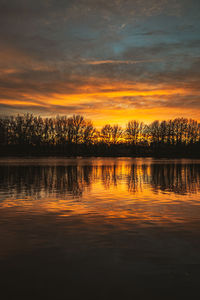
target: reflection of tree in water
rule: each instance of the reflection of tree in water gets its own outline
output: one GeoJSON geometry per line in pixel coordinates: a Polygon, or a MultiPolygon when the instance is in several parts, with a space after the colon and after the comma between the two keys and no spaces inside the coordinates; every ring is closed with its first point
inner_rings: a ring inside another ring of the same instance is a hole
{"type": "Polygon", "coordinates": [[[152,187],[154,191],[167,191],[179,194],[192,193],[197,193],[200,189],[200,164],[180,164],[172,163],[170,164],[128,164],[98,165],[100,166],[84,165],[52,166],[24,166],[20,165],[16,166],[0,166],[0,190],[11,196],[18,198],[23,198],[29,196],[39,198],[46,196],[51,196],[65,198],[69,196],[80,197],[86,188],[90,188],[93,183],[100,179],[105,188],[109,189],[113,186],[117,187],[123,183],[127,185],[128,191],[133,192],[142,191],[145,185],[149,188],[152,187]]]}
{"type": "Polygon", "coordinates": [[[129,174],[128,174],[127,178],[128,190],[131,192],[136,192],[138,191],[139,183],[138,169],[137,165],[133,164],[134,165],[131,165],[129,174]]]}
{"type": "Polygon", "coordinates": [[[157,164],[151,164],[151,184],[155,191],[157,190],[174,192],[179,194],[194,193],[198,192],[200,189],[200,164],[178,164],[172,163],[174,164],[163,164],[165,165],[157,164]]]}
{"type": "Polygon", "coordinates": [[[91,183],[91,177],[92,167],[90,166],[24,166],[0,166],[0,189],[7,192],[7,194],[16,196],[16,198],[31,196],[39,198],[44,195],[49,196],[53,194],[57,197],[65,197],[66,194],[70,194],[73,196],[81,196],[85,187],[89,187],[91,183]]]}
{"type": "Polygon", "coordinates": [[[136,193],[134,192],[142,191],[145,183],[149,183],[148,165],[144,164],[140,165],[134,164],[133,163],[130,167],[127,178],[128,191],[136,193]]]}
{"type": "Polygon", "coordinates": [[[119,173],[120,169],[116,164],[114,165],[104,165],[100,167],[101,169],[101,174],[100,172],[101,179],[103,183],[105,188],[108,189],[112,186],[111,185],[117,186],[117,184],[119,180],[119,173]]]}

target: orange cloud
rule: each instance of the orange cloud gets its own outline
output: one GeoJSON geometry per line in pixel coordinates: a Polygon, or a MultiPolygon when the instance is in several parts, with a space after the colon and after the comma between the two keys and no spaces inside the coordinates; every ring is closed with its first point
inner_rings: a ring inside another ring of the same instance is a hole
{"type": "Polygon", "coordinates": [[[37,112],[37,108],[40,114],[46,115],[65,114],[70,115],[74,113],[83,115],[93,120],[96,126],[101,126],[106,123],[110,123],[114,124],[118,123],[123,126],[131,119],[136,119],[145,122],[149,122],[158,119],[166,119],[178,117],[190,117],[200,120],[200,114],[199,110],[195,110],[194,103],[188,99],[196,97],[196,101],[199,99],[200,93],[196,86],[191,85],[185,86],[174,83],[174,85],[170,84],[156,84],[140,82],[135,83],[131,82],[114,81],[108,84],[108,79],[97,79],[91,76],[86,84],[84,81],[80,86],[68,93],[64,82],[55,83],[54,88],[55,92],[46,90],[44,93],[42,88],[35,91],[23,84],[20,87],[20,89],[4,89],[4,95],[0,101],[0,105],[9,107],[19,112],[20,108],[22,113],[28,111],[37,112]]]}

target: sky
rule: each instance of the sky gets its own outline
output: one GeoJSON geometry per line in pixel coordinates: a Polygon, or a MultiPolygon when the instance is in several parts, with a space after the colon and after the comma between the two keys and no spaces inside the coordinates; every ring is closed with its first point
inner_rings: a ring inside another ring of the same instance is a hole
{"type": "Polygon", "coordinates": [[[139,120],[147,123],[156,120],[170,119],[178,117],[185,117],[200,120],[200,0],[45,0],[0,0],[0,115],[7,115],[22,114],[27,112],[42,116],[48,116],[80,114],[93,121],[96,126],[101,126],[108,123],[124,125],[131,120],[139,120]]]}

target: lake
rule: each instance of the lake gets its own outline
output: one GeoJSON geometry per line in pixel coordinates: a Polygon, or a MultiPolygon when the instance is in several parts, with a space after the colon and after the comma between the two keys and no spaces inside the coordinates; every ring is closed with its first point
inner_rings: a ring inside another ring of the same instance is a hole
{"type": "Polygon", "coordinates": [[[1,294],[5,295],[2,299],[83,299],[153,299],[157,295],[162,299],[180,299],[187,294],[189,298],[199,290],[200,270],[200,160],[178,159],[128,158],[50,158],[0,158],[0,238],[1,294]]]}

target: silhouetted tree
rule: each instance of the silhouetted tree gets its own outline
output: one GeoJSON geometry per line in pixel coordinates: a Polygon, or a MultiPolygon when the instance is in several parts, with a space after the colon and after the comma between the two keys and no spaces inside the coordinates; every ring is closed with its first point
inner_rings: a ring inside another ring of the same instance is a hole
{"type": "Polygon", "coordinates": [[[103,142],[109,145],[111,144],[113,135],[113,129],[111,125],[109,124],[105,125],[101,130],[101,137],[103,142]]]}
{"type": "Polygon", "coordinates": [[[112,140],[114,144],[117,144],[123,136],[123,132],[122,128],[118,125],[114,125],[112,128],[112,140]]]}
{"type": "Polygon", "coordinates": [[[133,120],[129,122],[128,121],[127,127],[125,132],[126,132],[127,137],[126,137],[128,142],[132,144],[137,145],[139,141],[139,139],[142,135],[143,125],[144,124],[138,121],[133,120]]]}
{"type": "Polygon", "coordinates": [[[189,155],[200,156],[200,123],[192,119],[180,118],[160,122],[157,120],[148,125],[138,121],[133,120],[128,123],[124,131],[119,125],[112,125],[108,124],[98,131],[93,125],[92,122],[79,115],[73,115],[72,117],[60,116],[49,118],[44,118],[30,114],[25,114],[0,118],[0,154],[18,153],[41,153],[50,154],[83,155],[146,155],[185,156],[189,155]]]}

